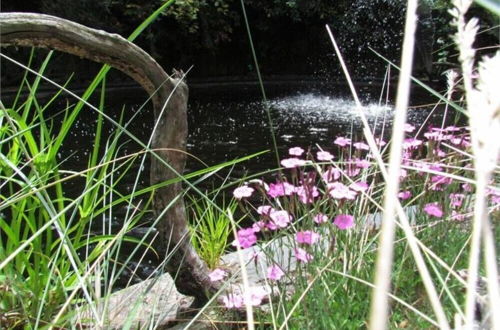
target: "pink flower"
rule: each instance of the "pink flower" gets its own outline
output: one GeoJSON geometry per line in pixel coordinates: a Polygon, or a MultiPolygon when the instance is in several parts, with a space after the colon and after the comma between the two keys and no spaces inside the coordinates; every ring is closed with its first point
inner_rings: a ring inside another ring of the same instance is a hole
{"type": "Polygon", "coordinates": [[[266,205],[262,205],[264,206],[259,206],[257,209],[257,213],[260,215],[267,216],[271,215],[270,214],[274,209],[273,210],[272,206],[266,205]]]}
{"type": "Polygon", "coordinates": [[[438,163],[433,163],[429,165],[429,169],[437,172],[442,172],[443,170],[443,165],[438,163]]]}
{"type": "Polygon", "coordinates": [[[422,144],[422,141],[414,138],[408,138],[403,141],[403,149],[415,149],[422,144]]]}
{"type": "Polygon", "coordinates": [[[259,220],[252,225],[252,229],[254,232],[255,233],[259,232],[265,228],[266,228],[266,224],[263,220],[259,220]]]}
{"type": "Polygon", "coordinates": [[[369,150],[369,145],[365,144],[367,143],[360,142],[356,142],[358,143],[354,143],[353,145],[356,149],[363,150],[369,150]]]}
{"type": "Polygon", "coordinates": [[[239,245],[239,247],[244,248],[248,248],[252,246],[256,243],[257,239],[257,236],[256,236],[253,228],[245,228],[247,229],[242,229],[238,230],[237,235],[237,240],[232,244],[235,246],[239,245]]]}
{"type": "Polygon", "coordinates": [[[241,199],[245,197],[250,197],[252,194],[254,190],[253,188],[246,186],[242,186],[237,188],[233,191],[233,194],[236,199],[241,199]]]}
{"type": "Polygon", "coordinates": [[[224,270],[217,268],[208,274],[210,281],[213,282],[219,281],[223,279],[227,274],[224,270]]]}
{"type": "Polygon", "coordinates": [[[462,187],[464,191],[468,192],[472,192],[472,190],[473,190],[471,185],[469,183],[466,183],[462,184],[462,187]]]}
{"type": "Polygon", "coordinates": [[[272,231],[278,230],[279,228],[273,221],[269,221],[266,225],[266,228],[272,231]]]}
{"type": "Polygon", "coordinates": [[[410,133],[414,131],[415,129],[416,128],[412,125],[407,123],[404,126],[404,131],[410,133]]]}
{"type": "Polygon", "coordinates": [[[432,191],[444,191],[444,189],[441,185],[437,184],[439,185],[433,184],[435,185],[432,185],[428,188],[432,191]]]}
{"type": "Polygon", "coordinates": [[[345,199],[354,200],[356,196],[356,192],[351,190],[346,186],[343,184],[339,182],[333,182],[335,183],[331,183],[327,184],[327,186],[329,193],[333,198],[338,199],[345,199]]]}
{"type": "Polygon", "coordinates": [[[468,137],[464,137],[464,138],[461,144],[461,147],[466,148],[472,147],[470,146],[472,145],[471,142],[466,138],[468,137]]]}
{"type": "Polygon", "coordinates": [[[275,211],[270,214],[270,217],[273,224],[280,228],[284,228],[288,226],[288,225],[292,219],[292,217],[288,212],[284,210],[279,210],[281,211],[275,211]]]}
{"type": "Polygon", "coordinates": [[[439,218],[443,216],[443,212],[439,204],[437,203],[429,203],[424,206],[424,210],[428,215],[433,216],[439,218]]]}
{"type": "Polygon", "coordinates": [[[369,168],[371,166],[371,162],[365,159],[355,159],[355,166],[359,168],[369,168]]]}
{"type": "Polygon", "coordinates": [[[378,146],[382,147],[386,145],[387,144],[384,140],[377,138],[375,138],[375,141],[378,146]]]}
{"type": "Polygon", "coordinates": [[[312,231],[308,230],[306,231],[300,231],[295,234],[297,243],[302,244],[312,245],[318,242],[320,235],[312,231]]]}
{"type": "Polygon", "coordinates": [[[466,215],[458,212],[454,210],[452,210],[451,219],[454,220],[458,221],[462,221],[466,219],[466,215]]]}
{"type": "Polygon", "coordinates": [[[430,168],[429,164],[428,164],[421,162],[415,161],[413,164],[414,167],[417,168],[417,173],[422,176],[425,175],[430,168]]]}
{"type": "Polygon", "coordinates": [[[397,194],[397,197],[402,200],[406,200],[410,198],[412,195],[410,191],[408,190],[404,191],[402,191],[397,194]]]}
{"type": "Polygon", "coordinates": [[[337,180],[340,178],[340,171],[336,168],[331,167],[326,171],[322,174],[322,176],[323,180],[327,182],[327,183],[330,182],[337,180]]]}
{"type": "Polygon", "coordinates": [[[342,214],[338,215],[337,215],[334,220],[334,224],[340,229],[343,230],[348,229],[354,226],[354,217],[350,215],[342,214]]]}
{"type": "Polygon", "coordinates": [[[304,150],[300,147],[294,147],[289,149],[289,154],[293,156],[301,156],[304,152],[304,150]]]}
{"type": "Polygon", "coordinates": [[[425,137],[429,140],[438,141],[445,140],[451,137],[448,135],[444,135],[442,132],[438,131],[433,131],[435,132],[430,132],[424,133],[424,137],[425,137]]]}
{"type": "Polygon", "coordinates": [[[268,294],[268,293],[264,288],[260,287],[253,287],[255,288],[250,288],[251,292],[250,293],[249,302],[251,306],[257,306],[261,305],[262,301],[268,294]]]}
{"type": "Polygon", "coordinates": [[[286,168],[293,168],[305,165],[306,162],[307,161],[296,158],[292,157],[292,158],[283,159],[281,162],[281,165],[286,168]]]}
{"type": "MultiPolygon", "coordinates": [[[[493,196],[500,197],[500,189],[498,188],[492,188],[488,187],[487,189],[486,187],[486,195],[489,196],[493,196]]],[[[492,184],[494,184],[494,182],[489,183],[492,184]]]]}
{"type": "Polygon", "coordinates": [[[319,196],[319,192],[316,186],[300,186],[295,189],[295,191],[298,196],[300,201],[305,204],[311,203],[315,200],[313,199],[319,196]]]}
{"type": "Polygon", "coordinates": [[[334,157],[333,155],[326,151],[318,151],[317,154],[317,159],[320,161],[329,161],[333,159],[334,157]]]}
{"type": "Polygon", "coordinates": [[[244,301],[242,296],[238,294],[227,294],[229,295],[223,297],[223,302],[226,308],[240,308],[244,305],[243,304],[244,301]]]}
{"type": "Polygon", "coordinates": [[[355,182],[350,185],[349,188],[357,192],[362,192],[367,190],[369,186],[368,185],[366,182],[361,181],[359,182],[355,182]]]}
{"type": "Polygon", "coordinates": [[[274,198],[287,195],[288,196],[293,194],[295,190],[295,186],[292,185],[287,182],[275,182],[277,183],[272,183],[269,185],[269,189],[267,191],[268,195],[274,198]]]}
{"type": "Polygon", "coordinates": [[[342,147],[344,147],[350,144],[351,143],[351,139],[343,137],[337,137],[334,142],[334,144],[338,145],[342,147]]]}
{"type": "Polygon", "coordinates": [[[459,145],[461,144],[463,139],[460,137],[452,137],[450,140],[451,143],[455,145],[459,145]]]}
{"type": "Polygon", "coordinates": [[[313,221],[318,224],[325,223],[328,221],[328,217],[324,214],[320,213],[313,217],[313,221]]]}
{"type": "Polygon", "coordinates": [[[352,166],[349,165],[345,170],[345,174],[350,177],[353,177],[359,174],[360,173],[360,169],[358,167],[352,166]]]}
{"type": "Polygon", "coordinates": [[[457,207],[461,207],[465,196],[464,194],[457,193],[453,193],[449,195],[451,208],[452,206],[453,208],[457,207]]]}
{"type": "Polygon", "coordinates": [[[302,262],[307,263],[313,260],[313,256],[301,248],[295,248],[294,250],[294,254],[297,259],[298,260],[302,262]]]}
{"type": "Polygon", "coordinates": [[[435,175],[431,177],[431,181],[432,183],[441,184],[449,185],[452,181],[453,180],[449,177],[444,176],[440,175],[435,175]]]}
{"type": "Polygon", "coordinates": [[[412,153],[410,152],[403,151],[402,156],[402,163],[400,163],[404,166],[411,166],[412,164],[412,158],[411,160],[412,153]]]}
{"type": "Polygon", "coordinates": [[[447,154],[442,150],[438,148],[433,150],[433,154],[440,158],[442,158],[446,156],[447,154]]]}
{"type": "Polygon", "coordinates": [[[276,265],[272,265],[267,268],[267,278],[271,280],[278,281],[282,278],[285,274],[280,267],[276,265]]]}

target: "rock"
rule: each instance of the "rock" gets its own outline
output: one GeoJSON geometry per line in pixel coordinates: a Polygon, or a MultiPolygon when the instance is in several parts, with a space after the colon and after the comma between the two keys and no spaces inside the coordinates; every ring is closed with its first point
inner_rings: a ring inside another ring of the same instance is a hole
{"type": "MultiPolygon", "coordinates": [[[[174,282],[169,274],[164,274],[156,278],[147,280],[111,294],[108,300],[103,300],[98,303],[96,308],[100,317],[105,316],[104,320],[101,323],[101,328],[108,329],[122,329],[124,325],[130,322],[130,329],[142,329],[154,325],[152,328],[159,328],[164,327],[176,321],[176,318],[180,310],[188,308],[191,305],[193,298],[182,295],[175,288],[174,282]]],[[[98,327],[92,314],[88,307],[82,307],[77,313],[76,318],[76,322],[85,327],[95,328],[98,327]]]]}

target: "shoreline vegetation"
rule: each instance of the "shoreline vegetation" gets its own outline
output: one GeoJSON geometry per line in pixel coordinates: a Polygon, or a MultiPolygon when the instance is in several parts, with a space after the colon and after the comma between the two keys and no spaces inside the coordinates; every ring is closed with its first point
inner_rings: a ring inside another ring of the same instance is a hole
{"type": "MultiPolygon", "coordinates": [[[[417,127],[405,122],[411,86],[424,86],[422,82],[411,83],[416,1],[409,0],[398,86],[386,77],[378,82],[397,90],[393,127],[377,129],[369,126],[356,92],[361,86],[350,82],[349,68],[344,66],[347,85],[351,88],[363,125],[363,138],[346,131],[326,141],[310,141],[310,145],[289,145],[285,154],[280,154],[275,143],[276,167],[233,180],[231,172],[236,164],[253,162],[268,150],[185,174],[181,163],[173,172],[171,164],[188,156],[182,143],[152,146],[137,140],[127,129],[135,116],[123,112],[116,122],[106,115],[109,87],[104,68],[81,98],[73,94],[75,105],[68,102],[55,113],[49,111],[64,93],[69,80],[52,95],[41,87],[54,52],[50,50],[40,66],[33,66],[36,50],[25,66],[22,82],[9,102],[0,101],[0,329],[154,328],[251,329],[435,329],[500,329],[500,317],[493,306],[500,306],[497,246],[500,238],[500,170],[499,163],[500,101],[497,90],[500,73],[500,51],[480,59],[472,45],[480,27],[478,20],[467,16],[472,0],[454,0],[449,15],[461,68],[446,71],[446,90],[435,97],[437,102],[444,102],[442,121],[417,127]],[[92,148],[84,171],[69,170],[59,154],[80,110],[97,111],[92,148]],[[150,187],[138,188],[146,158],[162,152],[167,154],[164,162],[157,160],[154,166],[168,172],[168,178],[154,178],[150,187]],[[118,290],[120,280],[135,273],[152,254],[160,261],[146,282],[132,287],[131,276],[124,291],[118,290]],[[200,183],[220,174],[222,168],[230,171],[211,191],[200,191],[200,183]],[[142,146],[141,151],[129,154],[122,150],[131,139],[142,146]],[[111,226],[119,208],[127,210],[119,228],[111,226]],[[126,192],[119,185],[128,175],[136,178],[126,192]],[[165,228],[174,226],[173,220],[188,218],[187,228],[179,221],[169,237],[165,228]],[[76,181],[80,187],[76,196],[68,194],[68,184],[76,181]],[[118,324],[110,318],[119,316],[117,305],[128,305],[118,324]],[[96,99],[94,106],[85,103],[92,93],[96,99]],[[194,302],[173,289],[194,295],[194,302]],[[114,127],[109,136],[104,129],[108,123],[114,127]],[[153,219],[153,223],[143,223],[146,216],[153,219]],[[129,292],[121,299],[120,292],[129,292]]],[[[274,123],[264,90],[289,80],[298,84],[298,75],[268,83],[259,82],[271,137],[275,141],[274,123]]],[[[167,2],[144,22],[130,38],[135,37],[174,1],[167,2]]],[[[222,81],[215,79],[207,83],[187,82],[195,88],[213,88],[222,81]]],[[[255,87],[255,81],[229,81],[218,86],[238,85],[255,87]]],[[[344,62],[333,35],[328,28],[337,61],[344,62]]],[[[168,98],[167,106],[183,109],[180,100],[168,98]]],[[[255,69],[260,78],[257,52],[252,48],[255,69]]],[[[252,47],[251,22],[245,22],[252,47]]],[[[178,83],[186,76],[177,71],[178,83]]],[[[323,86],[333,87],[333,82],[320,82],[323,86]]],[[[4,53],[2,59],[16,64],[4,53]]],[[[159,123],[162,117],[162,109],[156,116],[159,123]]],[[[145,103],[137,112],[148,109],[145,103]]]]}

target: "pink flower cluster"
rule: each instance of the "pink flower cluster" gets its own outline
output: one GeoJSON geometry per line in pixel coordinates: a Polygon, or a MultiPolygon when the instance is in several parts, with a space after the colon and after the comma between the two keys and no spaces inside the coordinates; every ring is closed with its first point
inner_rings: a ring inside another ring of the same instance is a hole
{"type": "Polygon", "coordinates": [[[441,207],[438,203],[429,203],[424,206],[424,212],[431,216],[435,217],[440,218],[444,215],[443,211],[441,207]]]}
{"type": "MultiPolygon", "coordinates": [[[[222,298],[224,304],[226,308],[231,309],[237,309],[241,308],[245,306],[245,300],[243,294],[239,293],[230,293],[222,298]]],[[[248,301],[251,306],[257,306],[261,305],[264,299],[269,296],[269,292],[264,289],[265,288],[259,287],[253,287],[255,288],[250,288],[250,292],[248,292],[248,301]]]]}
{"type": "Polygon", "coordinates": [[[217,268],[210,273],[208,274],[210,281],[214,282],[219,281],[223,279],[227,276],[227,272],[221,269],[217,268]]]}
{"type": "MultiPolygon", "coordinates": [[[[425,182],[425,189],[429,191],[434,191],[443,192],[443,196],[448,196],[449,208],[451,212],[451,219],[456,220],[462,220],[466,217],[458,210],[463,208],[466,197],[466,193],[472,190],[469,184],[461,184],[461,191],[456,190],[453,178],[448,173],[447,165],[445,167],[446,159],[450,157],[450,153],[445,151],[450,149],[447,145],[445,150],[441,148],[444,142],[464,149],[470,148],[470,138],[468,132],[465,132],[464,128],[451,126],[444,128],[440,128],[430,127],[428,131],[423,134],[423,139],[412,136],[405,139],[403,146],[405,150],[403,155],[404,165],[409,167],[420,176],[427,178],[425,182]],[[412,158],[416,155],[426,155],[431,157],[425,161],[412,158]]],[[[435,218],[442,218],[445,214],[446,207],[442,207],[448,203],[432,202],[424,205],[422,210],[430,217],[435,218]]],[[[406,200],[413,196],[410,189],[403,190],[398,193],[398,197],[402,200],[406,200]]],[[[403,183],[409,176],[409,170],[404,169],[400,178],[403,183]]],[[[410,133],[416,131],[413,126],[407,124],[405,132],[410,133]]],[[[456,175],[456,170],[451,167],[452,173],[456,175]]],[[[419,196],[425,196],[419,191],[419,196]]]]}
{"type": "Polygon", "coordinates": [[[296,238],[297,243],[302,244],[311,245],[315,244],[319,241],[320,237],[320,235],[313,231],[308,230],[306,231],[301,231],[297,232],[295,236],[296,238]]]}
{"type": "Polygon", "coordinates": [[[238,246],[241,248],[248,248],[252,246],[257,242],[257,238],[256,234],[264,229],[274,231],[280,229],[286,228],[292,220],[290,213],[285,210],[276,210],[270,206],[266,205],[258,207],[257,211],[261,216],[261,220],[255,223],[251,227],[238,230],[236,239],[233,243],[234,246],[238,246]]]}
{"type": "MultiPolygon", "coordinates": [[[[334,148],[340,155],[323,150],[312,152],[297,146],[288,150],[288,158],[282,159],[283,172],[289,176],[280,175],[276,180],[268,185],[263,181],[255,180],[235,189],[233,193],[236,199],[242,200],[252,196],[255,191],[264,192],[262,197],[266,204],[251,208],[249,212],[256,212],[260,217],[251,227],[239,229],[234,244],[244,249],[257,244],[258,235],[265,235],[280,230],[294,230],[296,246],[293,251],[295,258],[302,263],[311,262],[314,258],[312,251],[324,234],[324,230],[316,230],[320,226],[327,228],[324,224],[333,223],[335,230],[343,231],[353,228],[356,224],[354,216],[349,214],[349,210],[356,205],[356,201],[362,196],[377,194],[380,180],[372,169],[374,162],[369,145],[360,141],[354,142],[349,137],[337,136],[333,142],[334,148]],[[301,221],[308,223],[307,230],[300,228],[301,221]],[[260,186],[255,188],[253,181],[260,186]],[[294,226],[289,225],[295,220],[294,226]]],[[[421,210],[431,218],[443,218],[449,209],[452,219],[463,219],[463,207],[472,188],[469,184],[457,185],[452,178],[454,173],[446,165],[449,152],[444,142],[459,147],[466,148],[470,146],[470,139],[463,129],[451,126],[443,129],[432,128],[427,132],[420,133],[412,124],[405,124],[405,131],[407,136],[403,144],[403,166],[400,173],[401,189],[397,196],[401,200],[413,203],[430,192],[432,202],[424,205],[421,210]],[[444,202],[438,197],[436,192],[446,192],[449,201],[444,202]],[[424,192],[415,189],[424,187],[424,192]]],[[[267,269],[267,275],[270,280],[279,281],[284,275],[283,270],[274,264],[267,269]]],[[[490,200],[500,208],[500,192],[496,189],[490,193],[490,200]]],[[[378,147],[383,147],[387,143],[378,137],[375,142],[378,147]]]]}

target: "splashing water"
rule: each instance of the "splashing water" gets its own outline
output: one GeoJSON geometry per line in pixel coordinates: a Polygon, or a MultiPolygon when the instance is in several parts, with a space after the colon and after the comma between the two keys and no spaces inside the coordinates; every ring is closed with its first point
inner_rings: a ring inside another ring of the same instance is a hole
{"type": "MultiPolygon", "coordinates": [[[[319,120],[329,120],[334,119],[338,122],[349,122],[359,120],[359,115],[355,102],[344,98],[340,98],[321,95],[307,94],[292,96],[276,99],[270,101],[272,108],[278,110],[281,116],[289,116],[298,117],[303,120],[306,117],[313,118],[319,120]]],[[[381,117],[385,115],[391,117],[393,112],[393,107],[386,105],[379,105],[375,103],[371,103],[362,107],[363,111],[367,118],[374,121],[377,117],[381,117]]]]}

